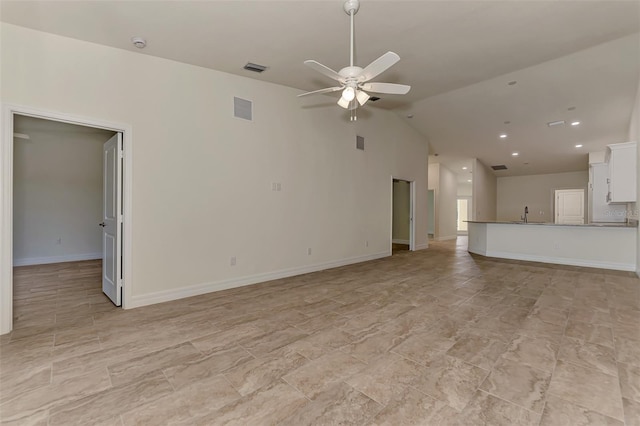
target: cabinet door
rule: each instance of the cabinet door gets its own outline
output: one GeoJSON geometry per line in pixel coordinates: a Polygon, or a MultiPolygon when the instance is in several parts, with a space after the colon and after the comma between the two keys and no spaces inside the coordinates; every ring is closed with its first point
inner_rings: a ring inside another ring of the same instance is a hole
{"type": "Polygon", "coordinates": [[[636,165],[637,161],[636,154],[636,147],[635,143],[631,144],[626,143],[610,146],[611,152],[609,165],[610,187],[610,202],[617,203],[635,202],[637,197],[636,190],[636,178],[637,174],[636,165]]]}

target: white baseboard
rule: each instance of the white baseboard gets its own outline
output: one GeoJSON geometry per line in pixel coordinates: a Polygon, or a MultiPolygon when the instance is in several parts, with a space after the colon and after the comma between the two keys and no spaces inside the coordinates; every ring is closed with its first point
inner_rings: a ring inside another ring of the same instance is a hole
{"type": "Polygon", "coordinates": [[[427,243],[419,244],[415,245],[415,251],[426,249],[429,247],[428,242],[427,243]]]}
{"type": "Polygon", "coordinates": [[[89,260],[102,259],[103,255],[102,253],[89,253],[87,254],[79,254],[59,256],[40,257],[36,258],[30,258],[14,259],[13,266],[25,266],[47,264],[68,262],[89,260]]]}
{"type": "Polygon", "coordinates": [[[546,263],[566,265],[614,270],[627,271],[636,271],[636,264],[629,264],[578,259],[568,258],[559,258],[544,256],[517,254],[506,252],[487,251],[483,256],[499,258],[546,263]]]}
{"type": "Polygon", "coordinates": [[[457,235],[453,235],[451,236],[446,236],[435,238],[436,241],[442,241],[449,240],[453,240],[457,238],[457,235]]]}
{"type": "Polygon", "coordinates": [[[410,243],[410,241],[409,240],[399,239],[392,239],[392,243],[398,244],[402,244],[409,245],[410,243]]]}
{"type": "Polygon", "coordinates": [[[127,309],[133,308],[185,298],[218,291],[284,278],[338,267],[377,259],[390,256],[391,251],[387,251],[378,253],[333,261],[313,265],[309,265],[265,273],[213,282],[202,283],[182,288],[162,291],[141,295],[133,295],[127,309]]]}

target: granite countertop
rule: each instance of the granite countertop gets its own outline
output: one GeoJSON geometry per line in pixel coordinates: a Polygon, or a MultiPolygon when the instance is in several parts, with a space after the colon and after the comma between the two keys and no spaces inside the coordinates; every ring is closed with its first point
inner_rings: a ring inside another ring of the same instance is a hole
{"type": "Polygon", "coordinates": [[[556,226],[564,226],[587,227],[606,227],[629,228],[638,228],[638,222],[631,223],[621,222],[604,222],[581,224],[560,224],[541,222],[529,222],[525,223],[522,221],[465,221],[471,223],[497,224],[522,225],[533,225],[556,226]]]}

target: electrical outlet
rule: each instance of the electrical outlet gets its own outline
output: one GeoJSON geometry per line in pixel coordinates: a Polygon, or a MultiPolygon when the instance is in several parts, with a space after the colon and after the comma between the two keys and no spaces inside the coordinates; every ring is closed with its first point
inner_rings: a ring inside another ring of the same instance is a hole
{"type": "Polygon", "coordinates": [[[554,249],[558,250],[559,248],[560,250],[560,246],[559,242],[554,242],[554,249]]]}
{"type": "Polygon", "coordinates": [[[236,264],[236,257],[234,256],[230,258],[230,264],[231,266],[235,266],[236,264]]]}
{"type": "Polygon", "coordinates": [[[539,215],[542,215],[540,216],[544,215],[544,211],[540,210],[539,213],[539,215]]]}
{"type": "Polygon", "coordinates": [[[275,190],[280,191],[281,191],[282,187],[282,184],[278,182],[276,187],[278,188],[275,190]]]}
{"type": "Polygon", "coordinates": [[[313,254],[312,253],[312,249],[310,248],[308,248],[307,253],[309,255],[313,254]]]}

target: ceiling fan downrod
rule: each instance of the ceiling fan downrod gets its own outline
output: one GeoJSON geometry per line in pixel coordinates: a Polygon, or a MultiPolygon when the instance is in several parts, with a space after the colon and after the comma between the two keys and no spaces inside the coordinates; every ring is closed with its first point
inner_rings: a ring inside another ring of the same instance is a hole
{"type": "MultiPolygon", "coordinates": [[[[350,67],[354,67],[354,46],[355,42],[354,25],[354,15],[358,12],[360,5],[358,0],[347,0],[344,4],[344,10],[350,17],[350,67]]],[[[350,104],[350,121],[353,122],[357,120],[356,111],[357,106],[353,107],[350,104]]],[[[354,98],[357,91],[357,85],[354,89],[354,98]]],[[[357,102],[353,99],[349,103],[357,102]]]]}
{"type": "Polygon", "coordinates": [[[358,12],[360,5],[358,0],[347,0],[344,4],[344,9],[346,13],[350,16],[350,66],[353,67],[354,65],[354,15],[358,12]]]}

